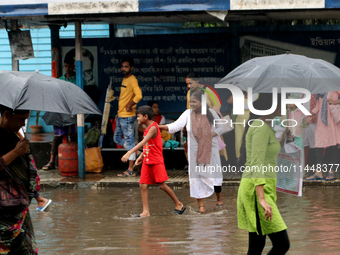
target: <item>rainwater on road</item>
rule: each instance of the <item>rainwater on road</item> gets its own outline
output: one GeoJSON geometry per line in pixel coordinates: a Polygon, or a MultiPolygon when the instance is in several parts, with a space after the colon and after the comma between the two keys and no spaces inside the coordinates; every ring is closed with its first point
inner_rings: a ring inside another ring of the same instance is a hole
{"type": "MultiPolygon", "coordinates": [[[[236,208],[237,192],[237,187],[223,187],[223,194],[224,204],[223,208],[216,208],[216,200],[214,196],[205,200],[206,214],[197,213],[197,201],[189,196],[189,189],[175,189],[176,196],[188,207],[184,215],[176,215],[172,213],[174,205],[171,199],[163,192],[156,188],[149,188],[149,202],[151,217],[147,218],[134,218],[134,215],[142,212],[142,204],[139,188],[111,188],[100,190],[83,189],[73,190],[50,190],[40,193],[45,197],[54,200],[47,212],[37,212],[34,200],[31,206],[31,213],[40,254],[44,255],[57,254],[122,254],[126,255],[139,254],[145,255],[150,254],[164,255],[173,254],[247,254],[248,234],[246,230],[238,229],[236,208]]],[[[311,255],[316,254],[340,254],[340,187],[305,188],[303,198],[279,193],[277,203],[281,213],[288,227],[288,232],[291,244],[290,250],[287,254],[311,255]]],[[[271,243],[268,237],[263,255],[270,251],[271,243]]]]}

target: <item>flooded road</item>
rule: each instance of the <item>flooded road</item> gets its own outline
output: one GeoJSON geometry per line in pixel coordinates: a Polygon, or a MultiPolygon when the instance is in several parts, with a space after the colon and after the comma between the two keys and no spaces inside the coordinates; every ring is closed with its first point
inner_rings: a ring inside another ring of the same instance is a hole
{"type": "MultiPolygon", "coordinates": [[[[237,229],[237,214],[236,209],[237,187],[223,187],[224,208],[215,208],[216,201],[214,196],[205,200],[206,214],[198,214],[196,200],[189,197],[189,189],[175,189],[177,197],[188,207],[183,215],[173,215],[173,202],[165,193],[156,188],[149,188],[149,201],[151,217],[147,218],[134,218],[135,214],[143,212],[139,188],[111,188],[100,190],[83,189],[75,190],[50,190],[41,193],[45,197],[50,198],[54,201],[48,211],[43,213],[35,211],[35,201],[31,207],[31,212],[40,254],[128,254],[155,254],[159,255],[176,254],[247,254],[248,234],[246,230],[237,229]]],[[[288,232],[291,243],[291,249],[287,254],[340,254],[340,204],[339,199],[340,187],[318,187],[316,188],[305,188],[303,197],[297,197],[278,193],[278,207],[288,227],[288,232]]],[[[271,249],[271,243],[268,238],[263,255],[271,249]]]]}

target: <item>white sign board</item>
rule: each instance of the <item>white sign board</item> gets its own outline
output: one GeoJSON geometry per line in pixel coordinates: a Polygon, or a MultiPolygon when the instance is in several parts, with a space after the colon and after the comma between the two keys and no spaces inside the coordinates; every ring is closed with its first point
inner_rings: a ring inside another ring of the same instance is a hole
{"type": "Polygon", "coordinates": [[[48,15],[73,14],[99,13],[110,13],[133,12],[139,12],[139,0],[124,0],[102,1],[92,1],[88,0],[76,1],[71,1],[73,2],[62,0],[57,1],[59,2],[48,3],[48,15]]]}
{"type": "Polygon", "coordinates": [[[254,10],[277,9],[300,9],[321,8],[325,8],[325,0],[288,0],[290,1],[284,0],[230,0],[230,10],[254,10]]]}

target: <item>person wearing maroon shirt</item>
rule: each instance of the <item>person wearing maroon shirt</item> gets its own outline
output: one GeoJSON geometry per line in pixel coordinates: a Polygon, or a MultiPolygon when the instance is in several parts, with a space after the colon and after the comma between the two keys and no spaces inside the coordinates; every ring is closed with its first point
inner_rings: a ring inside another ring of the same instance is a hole
{"type": "Polygon", "coordinates": [[[182,215],[186,208],[177,198],[172,190],[165,182],[168,178],[164,163],[161,133],[156,122],[152,120],[154,115],[151,106],[142,106],[136,111],[137,115],[138,124],[145,124],[146,128],[144,132],[144,139],[122,157],[122,162],[127,162],[131,154],[134,153],[143,147],[143,151],[136,161],[137,166],[143,162],[141,171],[140,184],[143,206],[143,211],[141,214],[137,214],[136,217],[146,217],[150,216],[148,201],[148,191],[147,189],[148,185],[158,185],[160,189],[167,193],[175,203],[175,208],[174,213],[182,215]]]}

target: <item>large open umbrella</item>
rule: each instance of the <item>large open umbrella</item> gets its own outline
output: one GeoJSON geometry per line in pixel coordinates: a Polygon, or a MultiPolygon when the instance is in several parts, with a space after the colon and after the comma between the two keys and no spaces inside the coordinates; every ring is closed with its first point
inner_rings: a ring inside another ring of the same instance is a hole
{"type": "Polygon", "coordinates": [[[77,86],[69,82],[54,78],[41,74],[33,72],[0,71],[0,104],[8,107],[12,109],[19,109],[45,111],[69,114],[101,114],[101,112],[96,105],[86,93],[77,86]]]}
{"type": "Polygon", "coordinates": [[[72,125],[77,123],[77,115],[73,115],[56,113],[46,112],[43,116],[42,118],[45,122],[47,125],[51,125],[61,127],[72,125]]]}
{"type": "Polygon", "coordinates": [[[240,65],[217,83],[217,85],[226,84],[234,85],[247,92],[247,87],[253,87],[253,92],[264,93],[271,93],[273,87],[294,87],[307,89],[311,94],[322,93],[340,90],[340,69],[332,64],[323,60],[308,58],[304,56],[286,53],[287,54],[264,57],[260,57],[252,59],[240,65]]]}

